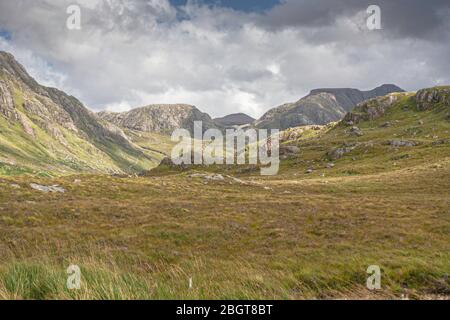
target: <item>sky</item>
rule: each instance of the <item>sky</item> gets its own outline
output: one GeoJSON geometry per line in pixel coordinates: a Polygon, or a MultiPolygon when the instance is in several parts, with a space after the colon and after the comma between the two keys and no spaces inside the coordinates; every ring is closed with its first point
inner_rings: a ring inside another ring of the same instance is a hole
{"type": "Polygon", "coordinates": [[[0,50],[11,52],[41,84],[58,88],[78,98],[91,110],[124,111],[149,104],[172,103],[189,103],[214,117],[243,112],[257,118],[269,109],[288,102],[295,102],[315,88],[332,87],[349,87],[367,90],[385,83],[393,83],[409,91],[437,85],[450,84],[450,1],[444,0],[241,0],[19,0],[15,1],[0,1],[0,50]],[[68,5],[79,4],[81,15],[81,30],[67,29],[68,5]],[[370,30],[366,23],[372,14],[367,12],[368,5],[379,5],[382,29],[370,30]]]}

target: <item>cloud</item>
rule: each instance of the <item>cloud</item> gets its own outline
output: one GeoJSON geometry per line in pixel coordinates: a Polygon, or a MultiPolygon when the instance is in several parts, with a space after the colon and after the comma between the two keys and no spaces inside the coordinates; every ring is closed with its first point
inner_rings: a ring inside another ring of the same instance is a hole
{"type": "MultiPolygon", "coordinates": [[[[369,5],[378,5],[382,11],[384,29],[386,30],[385,36],[419,38],[427,38],[434,37],[437,33],[448,32],[450,9],[450,2],[447,0],[431,0],[427,1],[419,0],[379,0],[375,1],[369,0],[286,0],[281,4],[272,9],[259,19],[260,24],[272,28],[300,27],[315,28],[334,26],[336,21],[345,17],[350,18],[355,17],[358,13],[365,12],[369,5]]],[[[365,24],[366,15],[359,15],[359,23],[365,24]]]]}
{"type": "Polygon", "coordinates": [[[217,6],[207,6],[197,1],[188,1],[185,6],[173,6],[168,0],[115,0],[77,1],[82,7],[82,28],[79,32],[66,29],[66,7],[75,1],[26,0],[0,2],[0,29],[10,35],[9,39],[0,38],[0,49],[12,52],[39,81],[56,86],[78,97],[91,109],[126,110],[130,108],[153,103],[191,103],[215,117],[241,111],[257,118],[270,108],[283,103],[297,100],[315,87],[353,87],[368,89],[384,83],[394,83],[408,90],[450,82],[449,49],[449,29],[441,17],[446,11],[442,1],[429,1],[427,7],[415,0],[407,1],[417,7],[398,12],[402,6],[389,6],[387,1],[378,1],[390,8],[391,12],[382,9],[383,31],[368,31],[365,27],[365,8],[361,1],[348,0],[287,1],[266,12],[243,12],[217,6]],[[411,23],[401,17],[416,16],[421,12],[424,22],[415,21],[422,26],[407,27],[411,23]]]}

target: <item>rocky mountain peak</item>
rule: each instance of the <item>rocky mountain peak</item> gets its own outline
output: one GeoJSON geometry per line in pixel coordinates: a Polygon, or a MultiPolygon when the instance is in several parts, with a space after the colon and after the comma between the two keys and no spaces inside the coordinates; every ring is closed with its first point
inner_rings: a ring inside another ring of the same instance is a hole
{"type": "Polygon", "coordinates": [[[27,85],[32,89],[41,91],[40,86],[27,72],[25,68],[17,61],[13,55],[7,52],[0,51],[0,72],[5,73],[19,80],[27,85]]]}
{"type": "Polygon", "coordinates": [[[283,129],[300,126],[309,125],[321,125],[340,120],[350,111],[361,102],[391,93],[396,92],[404,92],[404,90],[392,84],[385,84],[368,91],[363,91],[351,88],[322,88],[313,90],[305,97],[294,103],[282,105],[267,112],[263,117],[256,121],[256,125],[261,128],[276,128],[283,129]]]}
{"type": "Polygon", "coordinates": [[[202,112],[194,106],[186,104],[154,104],[141,107],[125,112],[98,112],[99,117],[120,127],[138,131],[149,132],[155,132],[167,134],[171,134],[173,130],[182,128],[193,132],[194,125],[194,121],[202,121],[204,130],[217,127],[208,114],[202,112]]]}

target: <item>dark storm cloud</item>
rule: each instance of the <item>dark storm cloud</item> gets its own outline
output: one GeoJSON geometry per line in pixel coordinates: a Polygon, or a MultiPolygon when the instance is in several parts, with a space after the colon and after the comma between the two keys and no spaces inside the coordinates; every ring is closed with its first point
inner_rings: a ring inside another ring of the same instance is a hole
{"type": "Polygon", "coordinates": [[[450,0],[431,0],[427,1],[421,0],[317,0],[313,1],[301,0],[288,0],[283,3],[270,10],[260,21],[261,24],[271,28],[300,27],[311,28],[326,27],[333,26],[339,17],[353,17],[356,13],[365,11],[371,5],[377,5],[381,7],[383,28],[387,34],[398,37],[423,38],[438,38],[435,36],[449,33],[450,7],[450,0]]]}

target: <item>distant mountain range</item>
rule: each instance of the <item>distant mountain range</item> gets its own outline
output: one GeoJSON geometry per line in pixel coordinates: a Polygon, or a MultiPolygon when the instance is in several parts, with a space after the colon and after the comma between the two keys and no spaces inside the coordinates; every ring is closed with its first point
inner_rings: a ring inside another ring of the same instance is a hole
{"type": "Polygon", "coordinates": [[[232,114],[219,118],[215,118],[214,121],[217,124],[221,126],[226,127],[240,126],[244,125],[251,124],[255,121],[255,119],[243,113],[234,113],[236,114],[232,114]]]}
{"type": "Polygon", "coordinates": [[[238,113],[214,119],[194,106],[184,104],[162,105],[151,105],[120,113],[112,112],[100,112],[96,114],[85,108],[81,102],[57,89],[45,87],[37,83],[15,59],[11,54],[0,52],[0,166],[22,167],[34,170],[69,172],[137,172],[154,166],[170,151],[172,143],[168,137],[176,128],[185,128],[192,132],[194,121],[202,121],[204,130],[211,128],[223,129],[235,126],[247,125],[259,128],[276,128],[282,130],[303,125],[324,124],[341,119],[358,104],[366,100],[395,92],[404,92],[401,88],[394,85],[383,85],[370,91],[362,91],[355,89],[315,89],[307,96],[294,103],[285,104],[269,111],[257,120],[243,113],[238,113]]]}
{"type": "Polygon", "coordinates": [[[204,130],[211,128],[225,129],[236,126],[249,125],[259,128],[274,128],[283,130],[292,127],[307,125],[321,125],[340,120],[360,102],[395,92],[404,92],[404,90],[394,85],[386,84],[369,91],[362,91],[355,89],[344,88],[326,89],[313,89],[310,94],[294,103],[288,103],[270,110],[257,120],[243,113],[230,114],[224,117],[212,119],[208,114],[202,112],[194,106],[182,104],[172,105],[152,105],[134,109],[130,111],[118,113],[112,112],[98,112],[99,117],[120,127],[145,132],[171,133],[175,128],[185,128],[192,132],[194,121],[202,121],[204,130]]]}
{"type": "Polygon", "coordinates": [[[295,127],[305,125],[321,125],[340,120],[344,117],[346,113],[352,110],[355,106],[364,101],[391,93],[396,92],[404,92],[404,90],[392,84],[386,84],[369,91],[362,91],[355,89],[346,88],[324,89],[316,89],[311,91],[310,94],[296,102],[285,104],[270,110],[253,124],[259,128],[275,128],[283,130],[291,127],[295,127]]]}

